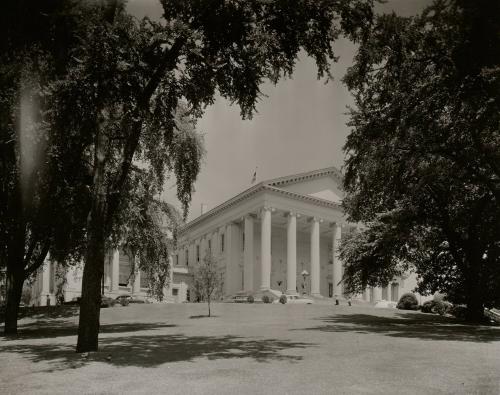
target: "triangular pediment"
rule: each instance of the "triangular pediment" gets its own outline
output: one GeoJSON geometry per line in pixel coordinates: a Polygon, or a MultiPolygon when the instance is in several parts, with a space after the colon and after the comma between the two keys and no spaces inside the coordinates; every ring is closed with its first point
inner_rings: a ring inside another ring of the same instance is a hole
{"type": "Polygon", "coordinates": [[[331,167],[332,168],[322,169],[310,172],[297,174],[266,181],[265,184],[290,192],[310,196],[337,203],[341,203],[343,195],[342,188],[342,176],[338,169],[331,167]]]}

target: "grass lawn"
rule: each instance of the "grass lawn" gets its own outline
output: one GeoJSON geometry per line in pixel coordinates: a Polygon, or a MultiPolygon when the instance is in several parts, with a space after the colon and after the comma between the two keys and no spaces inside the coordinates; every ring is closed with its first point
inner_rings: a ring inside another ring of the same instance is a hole
{"type": "Polygon", "coordinates": [[[279,305],[215,304],[212,310],[216,317],[206,318],[206,304],[170,304],[166,305],[132,305],[101,310],[100,351],[85,358],[75,353],[77,316],[75,310],[21,318],[18,339],[0,338],[0,394],[112,394],[131,393],[154,394],[454,394],[500,394],[500,327],[461,325],[450,319],[432,315],[355,305],[351,307],[326,305],[279,305]]]}

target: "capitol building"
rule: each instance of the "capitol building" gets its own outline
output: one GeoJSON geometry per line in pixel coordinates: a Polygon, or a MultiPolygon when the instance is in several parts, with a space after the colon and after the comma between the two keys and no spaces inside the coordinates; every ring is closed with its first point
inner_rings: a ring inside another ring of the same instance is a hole
{"type": "MultiPolygon", "coordinates": [[[[208,253],[216,259],[221,286],[217,296],[225,301],[240,292],[257,295],[266,292],[307,295],[317,298],[343,298],[344,294],[342,285],[343,265],[338,256],[338,246],[344,236],[361,225],[347,222],[341,206],[343,194],[341,172],[334,167],[277,178],[260,182],[187,223],[180,229],[177,247],[171,259],[171,281],[164,291],[164,302],[182,302],[194,299],[190,291],[193,271],[208,253]]],[[[109,251],[106,259],[102,287],[104,296],[113,297],[128,294],[141,298],[147,297],[147,277],[141,270],[131,277],[131,259],[122,248],[109,251]]],[[[32,284],[32,305],[56,304],[57,284],[56,265],[47,260],[32,284]]],[[[403,278],[396,278],[385,287],[370,287],[361,295],[352,296],[367,302],[396,301],[404,292],[412,292],[416,285],[416,278],[413,273],[403,278]]],[[[81,294],[82,267],[69,268],[66,274],[63,296],[65,301],[73,300],[81,294]]],[[[417,295],[421,302],[427,298],[417,295]]]]}

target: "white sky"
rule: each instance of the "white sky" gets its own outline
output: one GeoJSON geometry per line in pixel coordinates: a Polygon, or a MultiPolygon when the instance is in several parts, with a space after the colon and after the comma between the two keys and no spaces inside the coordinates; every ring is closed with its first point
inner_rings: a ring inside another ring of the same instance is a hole
{"type": "MultiPolygon", "coordinates": [[[[342,149],[348,134],[346,107],[352,104],[351,96],[340,80],[351,63],[355,48],[348,40],[342,39],[335,43],[336,55],[340,56],[339,62],[332,67],[334,79],[327,84],[316,79],[316,66],[310,58],[302,56],[298,63],[292,79],[282,80],[275,86],[267,82],[261,89],[267,96],[257,106],[258,111],[251,120],[241,121],[238,106],[232,106],[220,97],[213,106],[209,107],[197,127],[204,137],[207,154],[196,182],[188,220],[199,216],[202,202],[208,210],[251,186],[251,179],[257,165],[257,182],[267,179],[332,166],[342,167],[344,156],[342,149]]],[[[386,4],[377,6],[381,12],[394,11],[401,15],[412,15],[422,9],[430,0],[391,0],[386,4]]],[[[139,17],[146,15],[156,19],[162,12],[157,0],[128,0],[128,11],[139,17]]],[[[164,198],[170,202],[176,203],[174,182],[169,182],[164,193],[164,198]]]]}

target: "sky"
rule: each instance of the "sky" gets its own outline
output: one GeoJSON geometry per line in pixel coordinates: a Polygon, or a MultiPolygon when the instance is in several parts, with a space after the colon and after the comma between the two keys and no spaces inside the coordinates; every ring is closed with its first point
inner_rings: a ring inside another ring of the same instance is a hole
{"type": "MultiPolygon", "coordinates": [[[[188,219],[191,220],[200,215],[203,203],[205,212],[250,187],[253,174],[257,167],[257,182],[272,178],[334,166],[341,170],[345,156],[342,149],[349,131],[347,107],[353,104],[352,97],[340,80],[351,63],[356,47],[347,39],[340,39],[334,45],[335,54],[341,58],[332,67],[333,81],[317,80],[317,69],[313,60],[301,53],[292,78],[279,81],[277,85],[266,83],[260,89],[266,95],[257,106],[257,112],[251,120],[241,120],[238,105],[231,106],[226,100],[218,97],[214,105],[208,107],[197,127],[204,139],[206,154],[196,182],[188,219]]],[[[430,0],[390,0],[385,4],[376,6],[379,12],[394,12],[405,16],[414,15],[422,9],[430,0]]],[[[157,19],[162,12],[158,0],[129,0],[127,10],[138,17],[147,16],[157,19]]],[[[180,207],[175,197],[175,180],[170,180],[167,184],[163,195],[164,199],[180,207]]]]}

